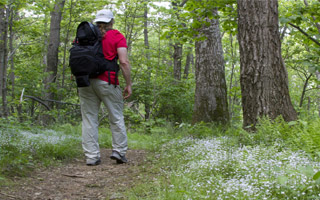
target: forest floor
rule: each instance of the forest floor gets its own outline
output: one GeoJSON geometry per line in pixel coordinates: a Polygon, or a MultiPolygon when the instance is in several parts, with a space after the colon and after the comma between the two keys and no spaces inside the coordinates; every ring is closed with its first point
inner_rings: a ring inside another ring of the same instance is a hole
{"type": "Polygon", "coordinates": [[[4,186],[0,187],[0,200],[20,199],[27,200],[40,200],[44,199],[49,200],[85,200],[108,199],[112,200],[121,199],[126,199],[125,191],[135,185],[142,178],[141,173],[142,172],[147,152],[143,150],[128,150],[126,157],[128,158],[128,163],[124,164],[116,164],[116,161],[110,159],[111,151],[110,149],[101,149],[102,163],[97,166],[87,166],[84,160],[76,159],[58,166],[35,170],[30,176],[21,178],[13,178],[13,183],[8,186],[4,186]]]}

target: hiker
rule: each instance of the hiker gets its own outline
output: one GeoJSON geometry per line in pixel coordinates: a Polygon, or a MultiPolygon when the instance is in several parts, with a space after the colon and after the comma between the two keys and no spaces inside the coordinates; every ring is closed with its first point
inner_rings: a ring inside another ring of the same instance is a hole
{"type": "Polygon", "coordinates": [[[101,162],[99,145],[98,140],[98,115],[101,102],[106,106],[109,116],[110,127],[112,134],[112,153],[110,158],[117,161],[118,164],[124,163],[128,162],[125,156],[127,149],[127,137],[123,113],[123,99],[129,98],[132,94],[130,74],[130,67],[127,52],[127,45],[125,37],[117,30],[113,29],[114,19],[113,13],[109,10],[104,9],[97,12],[94,22],[98,27],[102,36],[102,46],[104,57],[109,60],[119,59],[120,67],[126,83],[123,94],[119,86],[119,82],[117,78],[117,73],[113,71],[107,71],[101,74],[96,78],[91,78],[89,87],[78,87],[81,106],[82,120],[82,145],[86,158],[86,164],[90,166],[99,165],[101,162]]]}

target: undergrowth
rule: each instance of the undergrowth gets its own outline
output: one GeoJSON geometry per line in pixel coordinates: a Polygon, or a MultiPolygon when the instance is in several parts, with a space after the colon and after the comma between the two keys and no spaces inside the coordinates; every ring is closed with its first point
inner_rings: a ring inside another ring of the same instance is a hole
{"type": "Polygon", "coordinates": [[[66,125],[67,126],[60,126],[61,130],[48,129],[44,130],[36,128],[32,129],[27,128],[23,129],[19,129],[5,128],[0,131],[0,176],[4,177],[17,176],[24,176],[40,165],[47,166],[56,164],[64,160],[70,159],[78,156],[80,151],[80,141],[79,136],[75,134],[74,127],[66,125]]]}
{"type": "Polygon", "coordinates": [[[150,159],[146,173],[150,175],[144,178],[144,183],[138,184],[127,193],[128,199],[320,199],[319,193],[320,187],[320,166],[319,162],[320,142],[320,119],[307,120],[300,120],[288,123],[279,118],[274,121],[262,118],[255,133],[250,133],[243,130],[240,124],[235,124],[227,128],[217,125],[200,123],[194,126],[182,124],[176,128],[176,132],[183,132],[186,137],[172,140],[159,148],[157,152],[150,159]]]}
{"type": "MultiPolygon", "coordinates": [[[[202,123],[194,125],[184,123],[178,124],[165,124],[161,126],[150,126],[146,132],[145,127],[138,128],[128,133],[129,149],[145,149],[151,152],[149,162],[144,164],[141,176],[145,176],[143,183],[137,183],[127,194],[128,199],[226,199],[284,199],[320,199],[317,192],[320,188],[320,167],[319,163],[320,149],[320,119],[305,120],[301,119],[287,123],[281,117],[273,121],[266,119],[261,119],[255,133],[249,133],[242,129],[241,124],[235,123],[227,127],[219,125],[202,123]]],[[[12,126],[3,128],[0,132],[0,181],[10,176],[24,176],[40,165],[50,165],[84,155],[81,146],[81,127],[67,124],[49,128],[49,129],[21,127],[16,129],[12,126]]],[[[101,148],[111,148],[111,133],[108,127],[100,127],[99,132],[99,141],[101,148]]]]}
{"type": "MultiPolygon", "coordinates": [[[[81,125],[75,126],[69,124],[52,126],[45,129],[40,127],[34,127],[17,125],[16,129],[13,123],[5,125],[3,123],[0,132],[0,180],[4,180],[9,177],[16,176],[26,176],[36,168],[43,165],[43,167],[55,165],[74,158],[84,158],[84,156],[81,145],[81,125]]],[[[168,129],[170,134],[174,131],[172,128],[168,128],[153,127],[148,134],[144,133],[142,128],[132,133],[128,132],[128,141],[129,149],[143,149],[153,151],[163,144],[167,142],[177,135],[168,135],[168,129]]],[[[99,143],[101,148],[112,148],[112,135],[109,128],[101,126],[99,129],[99,143]]],[[[0,181],[2,184],[6,181],[0,181]]]]}

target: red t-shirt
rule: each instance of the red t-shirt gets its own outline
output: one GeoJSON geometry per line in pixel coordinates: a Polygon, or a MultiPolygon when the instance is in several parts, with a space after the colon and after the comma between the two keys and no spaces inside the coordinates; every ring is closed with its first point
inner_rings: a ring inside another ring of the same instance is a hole
{"type": "MultiPolygon", "coordinates": [[[[102,39],[102,47],[105,59],[111,60],[115,58],[117,54],[117,48],[123,47],[127,48],[127,43],[125,37],[117,30],[113,30],[115,29],[107,31],[107,32],[102,39]]],[[[111,84],[114,84],[119,85],[119,81],[118,80],[116,84],[115,81],[115,72],[109,72],[107,71],[102,74],[98,76],[99,79],[104,81],[109,82],[109,79],[111,84]],[[110,75],[110,80],[109,78],[109,73],[110,75]]]]}

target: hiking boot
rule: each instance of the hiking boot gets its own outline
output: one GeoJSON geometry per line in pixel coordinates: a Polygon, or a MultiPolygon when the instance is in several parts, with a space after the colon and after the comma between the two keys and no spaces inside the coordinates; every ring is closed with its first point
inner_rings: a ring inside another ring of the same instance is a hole
{"type": "Polygon", "coordinates": [[[117,161],[117,164],[120,164],[127,163],[127,160],[125,156],[122,156],[118,153],[120,152],[115,151],[112,151],[112,153],[110,157],[112,159],[117,161]]]}
{"type": "Polygon", "coordinates": [[[87,166],[95,166],[100,164],[101,162],[101,160],[99,159],[95,161],[88,161],[86,162],[87,166]]]}

